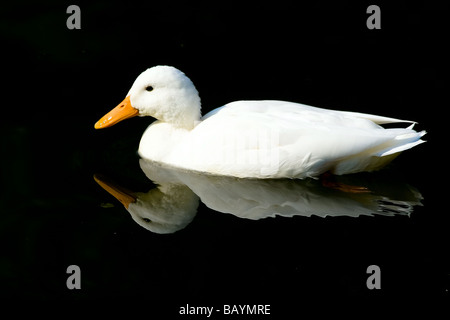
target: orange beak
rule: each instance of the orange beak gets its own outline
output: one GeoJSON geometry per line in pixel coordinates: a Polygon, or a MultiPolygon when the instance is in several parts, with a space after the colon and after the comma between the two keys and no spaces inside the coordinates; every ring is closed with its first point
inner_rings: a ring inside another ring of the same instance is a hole
{"type": "Polygon", "coordinates": [[[95,174],[94,179],[102,188],[112,195],[124,205],[127,210],[130,203],[136,202],[137,198],[135,194],[131,191],[125,188],[120,186],[116,183],[104,176],[103,175],[95,174]]]}
{"type": "Polygon", "coordinates": [[[138,115],[139,111],[131,106],[130,96],[127,96],[121,103],[100,119],[95,125],[95,129],[99,129],[109,127],[121,121],[138,115]]]}

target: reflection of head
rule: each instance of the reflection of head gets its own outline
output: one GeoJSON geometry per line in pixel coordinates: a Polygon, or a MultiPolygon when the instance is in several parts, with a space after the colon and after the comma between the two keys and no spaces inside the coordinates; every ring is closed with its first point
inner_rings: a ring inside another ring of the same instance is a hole
{"type": "Polygon", "coordinates": [[[183,184],[172,182],[161,183],[157,188],[153,189],[146,193],[135,193],[119,185],[110,179],[97,173],[94,178],[98,184],[122,203],[126,209],[137,223],[148,230],[157,233],[172,233],[184,228],[192,221],[195,216],[199,202],[199,197],[183,184]]]}
{"type": "Polygon", "coordinates": [[[192,221],[196,214],[199,202],[199,198],[186,186],[176,185],[167,185],[152,190],[147,193],[137,193],[137,200],[129,205],[128,210],[134,220],[143,227],[152,232],[163,234],[175,232],[184,228],[192,221]]]}

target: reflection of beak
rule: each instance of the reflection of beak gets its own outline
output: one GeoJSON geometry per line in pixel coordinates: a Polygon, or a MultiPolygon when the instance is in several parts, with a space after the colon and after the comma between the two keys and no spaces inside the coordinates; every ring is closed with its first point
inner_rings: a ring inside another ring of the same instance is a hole
{"type": "Polygon", "coordinates": [[[98,174],[94,174],[94,179],[101,187],[112,195],[124,205],[127,210],[130,203],[136,202],[137,198],[135,194],[131,191],[125,188],[120,186],[116,183],[104,176],[98,174]]]}
{"type": "Polygon", "coordinates": [[[95,125],[95,129],[99,129],[108,127],[113,125],[121,121],[138,115],[139,111],[131,106],[130,96],[127,96],[121,103],[100,119],[95,125]]]}

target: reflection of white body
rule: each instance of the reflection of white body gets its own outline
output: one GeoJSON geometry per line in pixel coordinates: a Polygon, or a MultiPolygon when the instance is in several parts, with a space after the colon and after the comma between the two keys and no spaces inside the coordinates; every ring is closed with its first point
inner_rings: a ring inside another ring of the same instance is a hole
{"type": "Polygon", "coordinates": [[[239,101],[230,103],[201,117],[200,110],[200,99],[197,91],[191,81],[180,71],[172,67],[158,66],[147,70],[137,78],[123,103],[108,114],[96,124],[96,128],[103,128],[135,115],[155,117],[159,120],[149,126],[142,137],[139,148],[139,153],[143,158],[181,168],[220,175],[261,178],[297,178],[314,177],[328,171],[338,175],[379,169],[389,162],[401,152],[422,143],[421,138],[426,132],[417,132],[410,128],[383,129],[379,124],[401,122],[412,122],[367,114],[322,109],[296,103],[280,101],[239,101]]]}
{"type": "Polygon", "coordinates": [[[395,194],[383,193],[383,185],[374,186],[382,192],[360,193],[348,193],[324,187],[316,180],[270,180],[242,179],[230,177],[208,175],[170,168],[157,163],[141,159],[140,164],[147,177],[159,186],[146,193],[138,193],[136,201],[128,205],[128,210],[136,222],[150,231],[161,233],[171,233],[184,228],[191,222],[196,213],[199,198],[208,207],[219,212],[230,213],[238,217],[255,220],[278,215],[287,217],[316,215],[321,217],[332,216],[355,216],[379,214],[385,215],[402,214],[410,215],[414,205],[420,205],[421,196],[419,192],[405,184],[400,184],[396,189],[395,194]]]}

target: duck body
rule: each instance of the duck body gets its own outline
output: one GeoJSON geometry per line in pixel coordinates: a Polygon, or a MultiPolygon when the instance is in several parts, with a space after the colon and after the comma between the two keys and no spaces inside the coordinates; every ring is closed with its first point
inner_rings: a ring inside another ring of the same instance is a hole
{"type": "Polygon", "coordinates": [[[239,101],[230,103],[208,113],[190,130],[174,127],[167,123],[158,121],[149,126],[142,137],[139,148],[139,154],[143,158],[168,164],[177,167],[215,174],[247,178],[297,178],[316,177],[327,171],[339,175],[380,169],[403,151],[423,142],[420,138],[424,133],[419,133],[410,128],[385,129],[378,124],[408,121],[365,114],[322,109],[291,102],[265,100],[267,101],[239,101]]]}
{"type": "MultiPolygon", "coordinates": [[[[414,122],[362,113],[324,109],[291,102],[272,100],[250,101],[236,101],[215,109],[201,117],[198,93],[190,80],[180,71],[172,67],[161,66],[149,69],[139,76],[126,98],[139,115],[152,115],[158,119],[147,128],[141,139],[138,152],[142,158],[180,168],[219,175],[233,176],[243,178],[299,178],[316,177],[327,171],[339,175],[381,169],[401,152],[424,142],[420,138],[426,133],[413,130],[414,122]],[[407,128],[384,129],[380,124],[408,122],[413,124],[407,128]],[[148,88],[151,83],[151,92],[144,93],[141,87],[148,88]]],[[[99,128],[111,118],[108,114],[96,124],[99,128]]]]}

